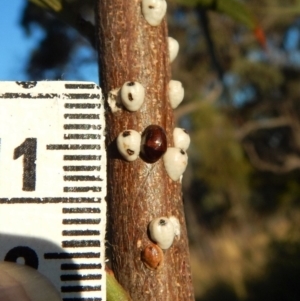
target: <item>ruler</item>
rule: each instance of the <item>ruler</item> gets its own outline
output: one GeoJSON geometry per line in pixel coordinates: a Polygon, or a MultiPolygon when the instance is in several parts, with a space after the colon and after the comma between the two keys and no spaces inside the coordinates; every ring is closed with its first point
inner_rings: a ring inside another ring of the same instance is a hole
{"type": "Polygon", "coordinates": [[[105,262],[104,248],[106,216],[106,156],[104,134],[105,127],[104,112],[101,90],[96,84],[88,82],[41,81],[37,82],[0,82],[0,260],[11,261],[31,266],[49,278],[61,294],[63,301],[104,301],[106,293],[104,266],[105,262]]]}

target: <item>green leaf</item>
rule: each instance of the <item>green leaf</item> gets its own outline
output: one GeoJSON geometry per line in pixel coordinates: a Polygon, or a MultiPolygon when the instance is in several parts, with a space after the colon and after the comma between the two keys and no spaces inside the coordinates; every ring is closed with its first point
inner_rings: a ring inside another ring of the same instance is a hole
{"type": "Polygon", "coordinates": [[[232,18],[248,27],[248,28],[253,30],[256,26],[257,25],[254,17],[249,10],[245,4],[239,1],[235,0],[221,0],[217,1],[217,11],[224,13],[232,18]]]}
{"type": "Polygon", "coordinates": [[[88,2],[93,2],[90,0],[84,2],[80,0],[27,0],[30,2],[42,8],[43,9],[48,10],[56,15],[60,19],[64,22],[75,28],[84,36],[90,41],[93,46],[95,46],[95,37],[94,26],[89,22],[81,18],[81,12],[82,6],[88,2]]]}
{"type": "Polygon", "coordinates": [[[31,2],[38,6],[42,7],[42,8],[51,10],[55,12],[60,12],[62,9],[62,5],[61,0],[29,0],[29,2],[31,2]]]}
{"type": "Polygon", "coordinates": [[[107,301],[132,301],[132,300],[129,295],[124,289],[118,282],[115,278],[113,272],[109,269],[106,266],[106,289],[107,301]]]}

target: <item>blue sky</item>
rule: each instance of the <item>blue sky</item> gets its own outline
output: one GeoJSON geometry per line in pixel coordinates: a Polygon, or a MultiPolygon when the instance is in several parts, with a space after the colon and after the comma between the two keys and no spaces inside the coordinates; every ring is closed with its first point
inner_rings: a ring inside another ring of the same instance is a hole
{"type": "MultiPolygon", "coordinates": [[[[37,43],[43,36],[43,32],[36,27],[28,37],[20,25],[21,14],[23,9],[26,4],[27,0],[2,0],[0,6],[0,75],[0,81],[11,80],[30,80],[24,71],[28,58],[28,53],[34,50],[37,43]]],[[[82,66],[75,76],[79,76],[81,78],[77,78],[72,75],[72,68],[70,68],[70,73],[62,74],[62,80],[81,80],[98,82],[97,68],[96,64],[91,64],[87,66],[82,66]]],[[[82,49],[80,54],[77,55],[82,55],[82,49]]]]}
{"type": "MultiPolygon", "coordinates": [[[[26,4],[27,0],[2,0],[0,6],[0,80],[31,80],[24,71],[29,57],[30,52],[34,50],[38,42],[43,36],[43,32],[36,26],[31,35],[27,36],[24,30],[19,25],[23,8],[26,4]]],[[[300,20],[296,20],[286,34],[283,43],[285,49],[278,49],[273,46],[271,48],[273,55],[270,59],[275,56],[283,57],[284,64],[291,64],[296,67],[300,67],[300,53],[299,49],[300,39],[300,20]]],[[[71,62],[66,71],[61,76],[61,80],[81,80],[98,82],[98,73],[96,64],[82,65],[79,66],[71,62]]],[[[83,57],[89,57],[90,53],[89,47],[84,47],[73,55],[83,57]]],[[[256,53],[255,60],[261,60],[262,54],[265,61],[265,53],[261,50],[256,53]]],[[[238,103],[244,103],[244,98],[243,100],[238,103]]],[[[241,95],[247,95],[243,92],[241,95]]]]}
{"type": "Polygon", "coordinates": [[[20,14],[25,4],[25,0],[4,0],[0,6],[0,39],[1,43],[0,52],[0,80],[25,80],[26,76],[22,70],[27,57],[27,53],[33,49],[36,39],[36,37],[26,38],[26,34],[19,25],[20,14]]]}

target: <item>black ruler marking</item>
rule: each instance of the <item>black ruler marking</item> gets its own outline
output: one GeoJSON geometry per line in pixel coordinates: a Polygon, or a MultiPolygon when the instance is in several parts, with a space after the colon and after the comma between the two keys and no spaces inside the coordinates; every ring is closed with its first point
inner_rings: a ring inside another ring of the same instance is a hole
{"type": "MultiPolygon", "coordinates": [[[[65,93],[61,95],[54,93],[37,93],[33,95],[30,93],[7,93],[0,95],[0,98],[51,99],[56,98],[73,99],[75,103],[65,101],[64,107],[67,109],[100,109],[102,105],[95,100],[90,103],[88,102],[93,99],[100,99],[100,95],[96,93],[65,93]],[[86,99],[86,101],[80,101],[81,99],[86,99]]],[[[45,198],[0,198],[0,203],[7,204],[25,203],[32,204],[63,203],[100,203],[102,198],[54,198],[49,197],[45,198]]],[[[44,254],[44,259],[51,259],[100,258],[100,252],[69,252],[53,253],[49,252],[44,254]]],[[[46,150],[100,150],[102,146],[94,144],[50,144],[46,146],[46,150]]],[[[80,292],[86,292],[101,291],[101,285],[67,285],[61,286],[61,292],[66,293],[74,293],[71,295],[80,296],[80,292]]],[[[64,240],[61,245],[66,248],[78,248],[91,247],[96,248],[100,247],[100,240],[64,240]]],[[[96,272],[96,274],[67,274],[60,277],[61,281],[102,280],[102,274],[96,272]]],[[[96,124],[64,124],[64,130],[101,130],[102,126],[95,121],[96,124]]],[[[99,230],[66,230],[62,231],[62,236],[97,236],[101,234],[99,230]]],[[[80,165],[82,166],[63,166],[64,171],[101,171],[101,166],[80,165]]],[[[65,181],[102,181],[101,177],[80,175],[78,176],[71,175],[63,177],[65,181]]],[[[84,161],[85,160],[101,160],[101,156],[83,155],[64,155],[64,160],[84,161]]],[[[102,269],[101,264],[92,264],[62,264],[61,269],[64,267],[78,270],[83,268],[90,269],[102,269]]],[[[63,219],[63,224],[94,224],[99,224],[101,219],[63,219]]],[[[101,119],[99,114],[69,114],[67,113],[63,115],[65,119],[101,119]]],[[[94,186],[90,187],[64,187],[64,192],[86,192],[91,190],[95,192],[101,191],[101,187],[94,186]]],[[[101,135],[93,134],[78,134],[64,135],[64,139],[101,139],[101,135]]],[[[100,208],[63,208],[68,210],[62,213],[100,213],[100,208]]],[[[100,89],[95,84],[65,84],[65,89],[100,89]]],[[[101,297],[93,297],[93,293],[91,297],[69,297],[63,298],[63,301],[102,301],[101,297]]]]}
{"type": "Polygon", "coordinates": [[[81,197],[75,198],[73,197],[69,198],[57,197],[51,198],[52,197],[47,197],[45,198],[0,198],[0,204],[20,204],[24,203],[29,204],[38,204],[59,203],[99,203],[101,202],[101,198],[88,198],[84,197],[80,198],[81,197]]]}
{"type": "Polygon", "coordinates": [[[64,134],[64,139],[68,140],[73,139],[79,139],[83,140],[88,139],[101,139],[101,135],[97,134],[64,134]]]}
{"type": "Polygon", "coordinates": [[[64,114],[64,118],[67,119],[100,119],[100,115],[98,114],[64,114]]]}
{"type": "Polygon", "coordinates": [[[100,264],[77,264],[69,263],[71,264],[66,263],[62,263],[64,264],[61,264],[61,270],[73,270],[90,269],[101,269],[102,267],[102,265],[100,264]]]}
{"type": "Polygon", "coordinates": [[[100,224],[101,219],[63,219],[62,222],[64,224],[70,225],[71,224],[100,224]]]}
{"type": "Polygon", "coordinates": [[[30,93],[3,93],[5,94],[0,94],[0,98],[12,98],[33,99],[51,99],[59,97],[61,95],[54,93],[42,93],[34,94],[34,96],[30,93]]]}
{"type": "Polygon", "coordinates": [[[70,281],[87,280],[97,280],[102,279],[102,275],[100,274],[83,274],[85,275],[79,274],[68,274],[66,275],[61,275],[60,277],[61,281],[70,281]]]}
{"type": "Polygon", "coordinates": [[[94,89],[95,87],[99,88],[94,84],[71,84],[67,83],[69,84],[65,84],[65,88],[68,89],[94,89]]]}
{"type": "Polygon", "coordinates": [[[85,99],[100,99],[100,95],[99,94],[91,93],[63,93],[62,96],[63,98],[68,99],[72,99],[76,100],[76,99],[80,100],[85,99]]]}
{"type": "Polygon", "coordinates": [[[101,213],[101,212],[100,208],[93,208],[89,207],[87,208],[63,208],[62,211],[63,214],[76,213],[74,214],[81,213],[101,213]]]}
{"type": "Polygon", "coordinates": [[[77,286],[62,286],[61,288],[61,292],[65,293],[66,292],[78,292],[95,291],[101,291],[101,286],[83,286],[79,285],[77,286]]]}
{"type": "Polygon", "coordinates": [[[76,144],[50,144],[46,146],[47,150],[100,150],[101,148],[101,146],[97,144],[80,144],[82,145],[76,144]]]}
{"type": "Polygon", "coordinates": [[[101,192],[102,188],[98,186],[87,186],[85,187],[64,187],[63,190],[65,192],[76,192],[74,193],[78,192],[78,193],[82,192],[86,192],[90,191],[95,192],[101,192]]]}
{"type": "Polygon", "coordinates": [[[76,166],[63,166],[63,170],[66,171],[99,171],[101,170],[101,166],[80,166],[74,165],[76,166]]]}
{"type": "Polygon", "coordinates": [[[103,181],[103,179],[102,179],[98,176],[87,176],[83,175],[75,176],[71,175],[73,176],[64,176],[64,181],[103,181]]]}
{"type": "Polygon", "coordinates": [[[98,104],[94,103],[65,103],[64,107],[67,109],[93,109],[97,108],[95,109],[99,109],[101,108],[101,104],[97,103],[98,104]]]}
{"type": "Polygon", "coordinates": [[[79,298],[72,297],[70,298],[63,298],[62,301],[102,301],[102,298],[93,297],[91,298],[92,297],[84,298],[83,297],[79,298]]]}
{"type": "Polygon", "coordinates": [[[65,236],[95,236],[100,235],[100,231],[98,230],[64,230],[63,232],[62,230],[62,235],[65,236]]]}
{"type": "Polygon", "coordinates": [[[85,258],[100,258],[100,252],[94,253],[96,252],[86,252],[70,253],[68,252],[58,253],[52,252],[54,253],[45,253],[44,256],[45,259],[66,259],[85,258]]]}
{"type": "Polygon", "coordinates": [[[64,124],[64,129],[67,130],[82,130],[80,129],[87,130],[91,129],[94,130],[101,130],[102,126],[100,125],[83,124],[64,124]]]}
{"type": "Polygon", "coordinates": [[[96,161],[100,161],[101,159],[101,154],[100,156],[94,155],[64,155],[63,159],[67,161],[67,160],[74,161],[82,161],[87,160],[96,161]]]}
{"type": "Polygon", "coordinates": [[[36,86],[37,85],[37,81],[16,81],[15,83],[25,89],[30,89],[36,86]]]}
{"type": "Polygon", "coordinates": [[[62,247],[65,248],[77,248],[94,247],[100,247],[100,241],[98,240],[64,240],[66,241],[62,241],[62,247]]]}

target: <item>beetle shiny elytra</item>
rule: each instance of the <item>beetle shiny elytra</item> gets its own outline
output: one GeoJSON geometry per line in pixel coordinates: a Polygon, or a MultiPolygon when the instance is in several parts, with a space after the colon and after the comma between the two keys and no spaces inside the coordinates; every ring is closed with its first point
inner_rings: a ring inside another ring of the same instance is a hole
{"type": "Polygon", "coordinates": [[[166,151],[167,149],[167,139],[166,134],[163,128],[157,125],[151,125],[146,128],[142,134],[141,151],[141,156],[146,162],[150,163],[154,163],[160,159],[166,151]]]}

